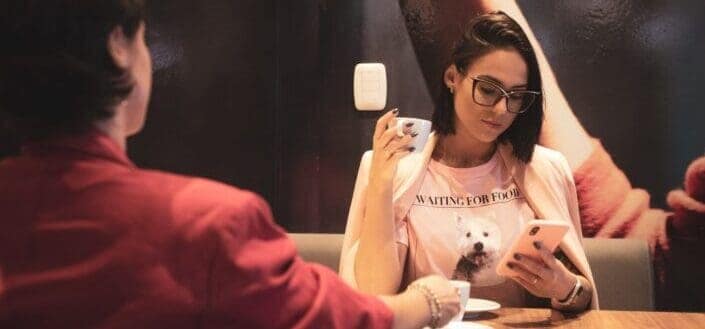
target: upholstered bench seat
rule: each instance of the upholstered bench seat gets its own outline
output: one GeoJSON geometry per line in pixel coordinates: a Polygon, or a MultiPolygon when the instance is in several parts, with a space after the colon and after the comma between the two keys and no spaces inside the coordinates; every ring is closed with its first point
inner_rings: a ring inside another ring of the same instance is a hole
{"type": "MultiPolygon", "coordinates": [[[[619,310],[654,310],[654,284],[653,271],[648,246],[645,241],[629,239],[584,239],[586,254],[594,275],[602,309],[619,310]]],[[[308,261],[319,263],[337,271],[338,267],[343,238],[343,234],[295,233],[289,235],[295,242],[302,258],[308,261]]]]}

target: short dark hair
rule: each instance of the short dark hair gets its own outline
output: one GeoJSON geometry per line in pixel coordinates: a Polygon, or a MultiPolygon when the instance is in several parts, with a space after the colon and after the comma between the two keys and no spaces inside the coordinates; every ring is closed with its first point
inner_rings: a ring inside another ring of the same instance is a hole
{"type": "MultiPolygon", "coordinates": [[[[517,22],[503,12],[496,11],[475,17],[468,24],[462,36],[455,46],[446,67],[454,64],[462,75],[466,74],[467,69],[473,61],[496,49],[513,49],[519,52],[526,63],[528,68],[528,90],[542,91],[542,83],[536,56],[528,38],[517,22]]],[[[524,162],[529,162],[532,157],[534,148],[538,140],[543,120],[543,98],[540,94],[527,111],[518,115],[510,127],[497,139],[501,142],[509,142],[513,147],[514,156],[524,162]]],[[[454,109],[453,96],[442,82],[438,91],[439,95],[439,102],[434,111],[432,118],[434,130],[441,135],[455,134],[454,109]]],[[[444,68],[441,80],[445,73],[444,68]]]]}
{"type": "Polygon", "coordinates": [[[128,38],[133,38],[145,17],[144,0],[4,0],[0,7],[0,106],[0,127],[8,129],[21,140],[40,139],[55,135],[78,133],[87,129],[95,122],[112,116],[115,105],[125,99],[132,89],[133,83],[128,73],[115,64],[107,49],[109,33],[119,25],[128,38]]]}

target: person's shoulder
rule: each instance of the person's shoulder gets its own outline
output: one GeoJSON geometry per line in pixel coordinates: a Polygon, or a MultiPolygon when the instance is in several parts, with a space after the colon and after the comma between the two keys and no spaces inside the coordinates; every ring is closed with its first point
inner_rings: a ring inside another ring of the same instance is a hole
{"type": "Polygon", "coordinates": [[[210,179],[171,173],[156,170],[138,169],[130,173],[127,185],[133,192],[143,198],[144,203],[152,203],[163,208],[170,213],[171,217],[175,219],[185,219],[217,214],[227,217],[237,214],[241,216],[269,214],[269,206],[259,195],[253,192],[210,179]]]}
{"type": "Polygon", "coordinates": [[[567,160],[563,154],[558,151],[536,144],[532,158],[529,165],[533,166],[538,170],[544,172],[549,171],[562,176],[571,175],[571,174],[567,160]]]}
{"type": "Polygon", "coordinates": [[[256,193],[248,190],[212,180],[203,178],[193,177],[188,185],[181,192],[178,196],[179,200],[183,200],[194,206],[201,207],[213,207],[241,214],[256,212],[269,211],[269,207],[264,199],[256,193]]]}
{"type": "Polygon", "coordinates": [[[533,160],[537,159],[541,161],[549,161],[556,162],[566,158],[558,151],[538,144],[534,146],[534,151],[533,160]]]}
{"type": "Polygon", "coordinates": [[[175,193],[175,197],[180,198],[186,198],[195,204],[212,205],[246,206],[254,203],[258,203],[263,200],[259,195],[251,191],[211,179],[195,176],[182,175],[152,170],[143,170],[144,175],[153,177],[164,182],[172,181],[176,182],[179,187],[175,193]]]}

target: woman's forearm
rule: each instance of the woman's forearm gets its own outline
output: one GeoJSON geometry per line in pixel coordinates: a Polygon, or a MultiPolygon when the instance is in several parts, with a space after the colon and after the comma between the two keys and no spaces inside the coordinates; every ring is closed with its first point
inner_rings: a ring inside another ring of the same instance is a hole
{"type": "Polygon", "coordinates": [[[411,290],[402,294],[391,296],[380,296],[380,299],[387,304],[394,314],[394,329],[421,328],[430,322],[431,316],[431,311],[423,295],[422,295],[416,291],[411,290]]]}
{"type": "Polygon", "coordinates": [[[355,278],[359,289],[365,292],[375,294],[393,294],[398,291],[403,267],[400,261],[395,235],[395,227],[392,200],[393,193],[391,186],[377,186],[370,183],[366,196],[366,207],[359,240],[359,246],[355,258],[355,278]]]}

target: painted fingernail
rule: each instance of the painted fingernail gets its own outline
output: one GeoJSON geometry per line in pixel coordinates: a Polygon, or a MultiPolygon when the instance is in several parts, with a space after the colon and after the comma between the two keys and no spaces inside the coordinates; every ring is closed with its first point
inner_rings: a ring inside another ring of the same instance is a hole
{"type": "Polygon", "coordinates": [[[409,147],[409,151],[411,152],[415,151],[416,148],[412,146],[413,147],[409,147]]]}
{"type": "Polygon", "coordinates": [[[508,268],[513,269],[514,267],[515,266],[511,263],[508,263],[507,266],[508,268]]]}
{"type": "Polygon", "coordinates": [[[513,259],[519,260],[517,261],[521,260],[521,258],[520,254],[515,253],[513,257],[515,258],[513,259]]]}
{"type": "Polygon", "coordinates": [[[410,127],[414,125],[414,122],[409,122],[405,124],[406,127],[410,127]]]}
{"type": "Polygon", "coordinates": [[[535,241],[534,240],[533,245],[535,248],[535,249],[540,250],[541,248],[541,242],[539,241],[535,241]]]}
{"type": "Polygon", "coordinates": [[[399,110],[400,109],[396,108],[392,110],[392,113],[396,115],[397,113],[398,115],[399,110]]]}

